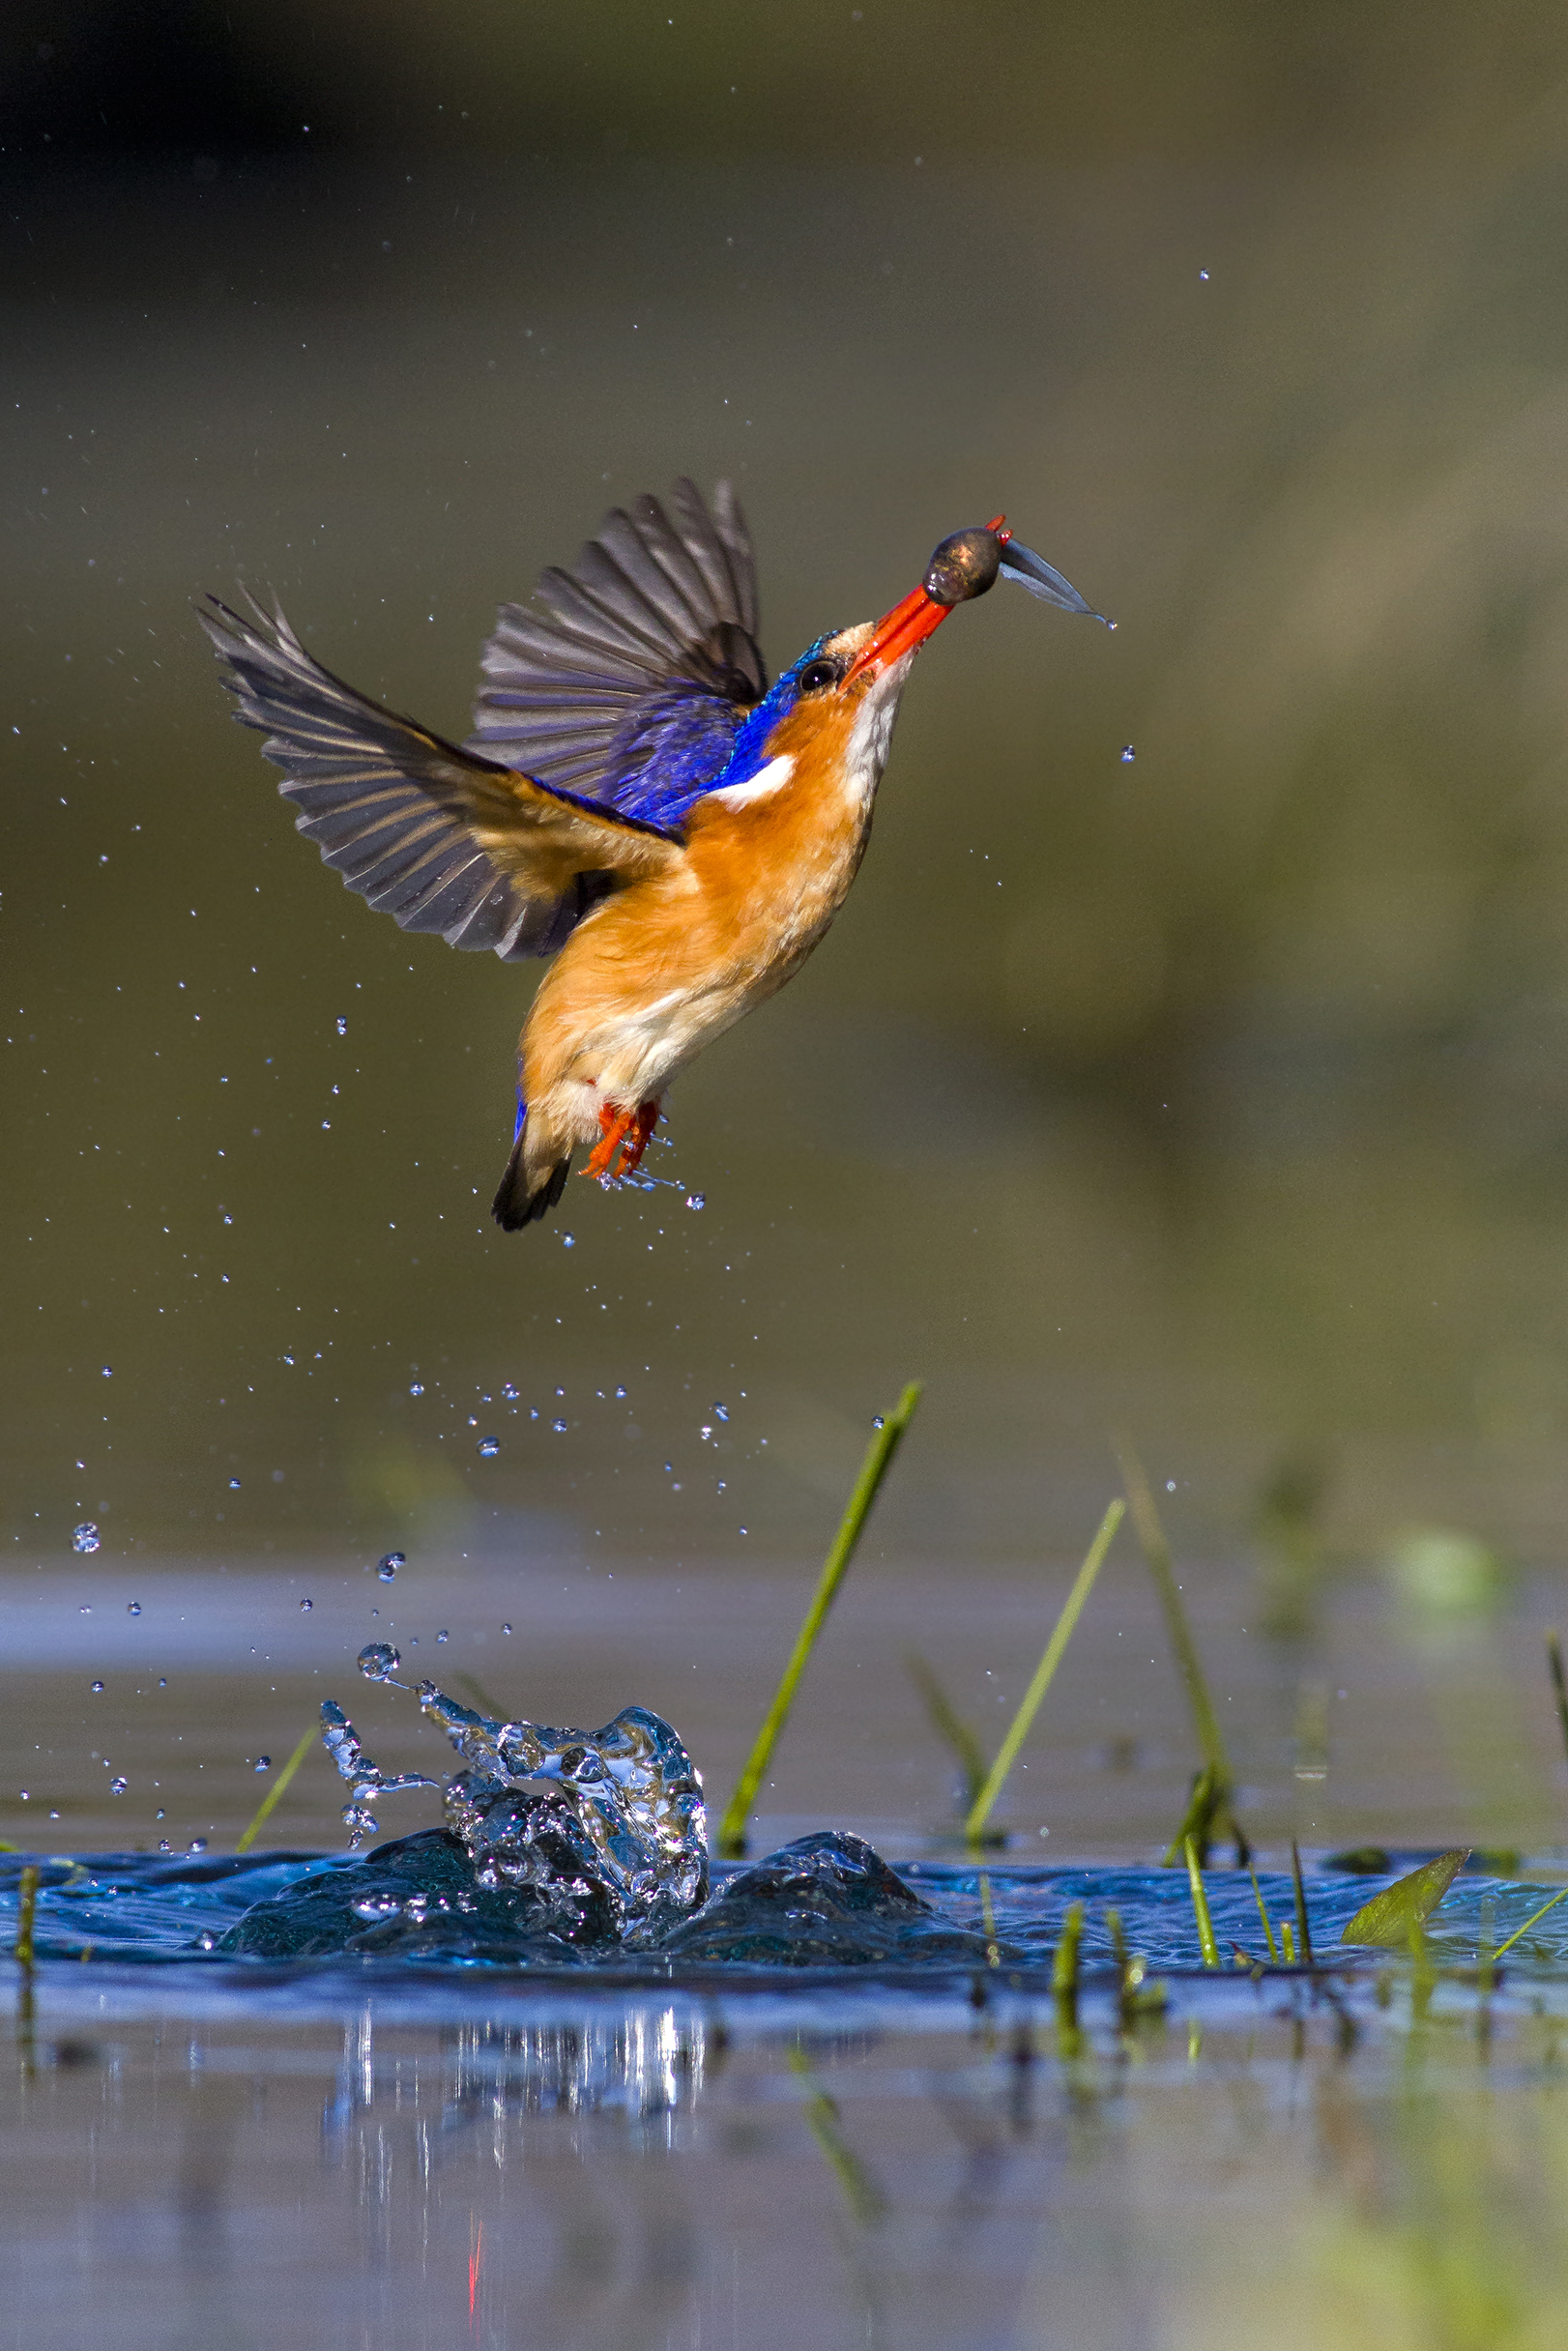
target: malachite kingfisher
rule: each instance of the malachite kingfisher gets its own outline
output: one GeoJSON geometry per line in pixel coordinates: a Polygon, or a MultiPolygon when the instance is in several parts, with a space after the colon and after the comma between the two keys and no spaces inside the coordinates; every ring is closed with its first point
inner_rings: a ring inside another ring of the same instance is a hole
{"type": "Polygon", "coordinates": [[[535,606],[505,604],[484,652],[474,733],[460,746],[376,704],[318,664],[277,611],[241,617],[213,596],[202,615],[245,723],[261,731],[302,831],[350,886],[403,926],[510,960],[554,955],[521,1033],[515,1137],[492,1213],[508,1232],[541,1218],[561,1198],[576,1147],[594,1146],[582,1173],[608,1181],[639,1167],[670,1082],[708,1043],[778,990],[817,945],[844,900],[863,855],[899,700],[917,651],[954,607],[1007,576],[1058,608],[1101,618],[1058,571],[1013,537],[1002,516],[944,540],[919,585],[879,620],[822,634],[769,687],[760,652],[754,558],[747,527],[729,484],[719,483],[711,508],[686,479],[664,505],[649,494],[611,513],[571,570],[546,569],[535,606]]]}

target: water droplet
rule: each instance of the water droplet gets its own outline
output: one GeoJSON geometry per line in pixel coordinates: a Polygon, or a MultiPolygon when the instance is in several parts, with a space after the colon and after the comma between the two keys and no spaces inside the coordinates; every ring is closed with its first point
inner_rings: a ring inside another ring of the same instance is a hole
{"type": "Polygon", "coordinates": [[[361,1672],[369,1680],[378,1682],[387,1680],[397,1669],[401,1663],[399,1651],[389,1643],[371,1642],[362,1649],[357,1660],[361,1672]]]}
{"type": "Polygon", "coordinates": [[[340,1015],[336,1018],[335,1024],[336,1033],[340,1036],[346,1035],[347,1028],[347,1021],[346,1016],[340,1015]]]}
{"type": "Polygon", "coordinates": [[[73,1528],[72,1545],[74,1552],[79,1554],[92,1554],[101,1548],[101,1536],[99,1526],[93,1522],[83,1522],[73,1528]]]}
{"type": "Polygon", "coordinates": [[[508,1622],[502,1625],[503,1634],[507,1636],[510,1636],[513,1628],[511,1624],[508,1622]]]}
{"type": "Polygon", "coordinates": [[[270,1756],[264,1755],[258,1757],[253,1767],[256,1773],[264,1773],[272,1768],[272,1759],[270,1756]]]}
{"type": "Polygon", "coordinates": [[[502,1393],[504,1400],[510,1402],[514,1402],[518,1400],[520,1392],[516,1385],[508,1380],[503,1384],[502,1393]]]}
{"type": "Polygon", "coordinates": [[[666,1473],[673,1473],[673,1462],[667,1461],[663,1464],[663,1467],[666,1473]]]}
{"type": "Polygon", "coordinates": [[[1198,274],[1201,281],[1205,282],[1208,282],[1210,274],[1206,269],[1201,269],[1198,274]]]}
{"type": "Polygon", "coordinates": [[[1169,1493],[1175,1493],[1176,1490],[1176,1482],[1173,1479],[1166,1480],[1165,1490],[1169,1493]]]}
{"type": "Polygon", "coordinates": [[[553,1432],[557,1434],[566,1434],[567,1429],[567,1422],[563,1418],[555,1418],[551,1424],[553,1432]]]}
{"type": "MultiPolygon", "coordinates": [[[[158,1850],[162,1854],[171,1854],[172,1848],[167,1840],[160,1840],[158,1850]]],[[[158,1816],[162,1817],[161,1814],[158,1816]]]]}
{"type": "Polygon", "coordinates": [[[627,1395],[627,1390],[624,1385],[618,1385],[614,1391],[615,1397],[622,1400],[625,1399],[627,1395]]]}
{"type": "Polygon", "coordinates": [[[539,1408],[531,1408],[529,1416],[532,1421],[537,1421],[540,1417],[539,1408]]]}
{"type": "Polygon", "coordinates": [[[120,1795],[127,1791],[129,1785],[128,1779],[123,1776],[115,1776],[110,1783],[111,1794],[120,1795]]]}
{"type": "Polygon", "coordinates": [[[242,1482],[238,1477],[231,1477],[227,1484],[230,1491],[237,1491],[241,1490],[242,1482]]]}
{"type": "Polygon", "coordinates": [[[285,1365],[292,1367],[295,1362],[295,1357],[291,1354],[285,1353],[281,1359],[285,1365]]]}
{"type": "Polygon", "coordinates": [[[113,1377],[113,1371],[111,1366],[105,1365],[102,1368],[102,1377],[107,1379],[113,1377]]]}
{"type": "Polygon", "coordinates": [[[872,1420],[873,1429],[880,1431],[885,1427],[885,1415],[875,1414],[872,1420]]]}
{"type": "Polygon", "coordinates": [[[82,1605],[78,1611],[79,1613],[86,1614],[91,1612],[90,1607],[86,1605],[82,1605]]]}
{"type": "Polygon", "coordinates": [[[707,1441],[711,1437],[713,1433],[711,1425],[703,1424],[700,1428],[700,1437],[702,1440],[707,1441]]]}
{"type": "Polygon", "coordinates": [[[1112,619],[1106,621],[1105,624],[1109,633],[1116,633],[1118,624],[1116,620],[1112,619]]]}
{"type": "Polygon", "coordinates": [[[381,1558],[377,1571],[379,1579],[386,1582],[392,1582],[399,1569],[406,1565],[406,1555],[397,1551],[391,1551],[381,1558]]]}
{"type": "Polygon", "coordinates": [[[729,1418],[727,1408],[721,1403],[715,1402],[712,1408],[714,1417],[718,1422],[727,1422],[729,1418]]]}
{"type": "MultiPolygon", "coordinates": [[[[160,1807],[157,1811],[155,1816],[156,1820],[162,1821],[166,1816],[164,1808],[160,1807]]],[[[163,1849],[167,1849],[166,1845],[163,1849]]]]}
{"type": "Polygon", "coordinates": [[[716,1488],[716,1493],[723,1494],[727,1489],[727,1482],[723,1480],[718,1480],[716,1488]]]}
{"type": "Polygon", "coordinates": [[[304,1598],[300,1603],[300,1608],[302,1612],[310,1612],[313,1608],[313,1602],[308,1598],[304,1598]]]}
{"type": "Polygon", "coordinates": [[[142,1611],[140,1603],[134,1601],[128,1605],[128,1614],[133,1617],[138,1617],[142,1611]]]}
{"type": "Polygon", "coordinates": [[[409,1392],[412,1397],[421,1397],[424,1392],[423,1383],[416,1382],[410,1385],[409,1392]]]}
{"type": "MultiPolygon", "coordinates": [[[[193,1854],[198,1854],[207,1850],[208,1841],[206,1837],[193,1837],[189,1843],[189,1851],[193,1854]]],[[[213,1948],[217,1938],[212,1935],[204,1935],[202,1939],[204,1948],[213,1948]]]]}
{"type": "Polygon", "coordinates": [[[448,1630],[442,1629],[438,1631],[436,1638],[438,1644],[446,1644],[450,1639],[450,1634],[448,1630]]]}
{"type": "Polygon", "coordinates": [[[562,1246],[566,1249],[572,1249],[575,1245],[574,1234],[568,1232],[561,1235],[562,1246]]]}
{"type": "Polygon", "coordinates": [[[564,1386],[558,1385],[554,1391],[557,1398],[565,1398],[566,1392],[564,1386]]]}
{"type": "Polygon", "coordinates": [[[684,1202],[686,1208],[695,1212],[703,1210],[707,1205],[705,1195],[699,1192],[686,1194],[684,1202]]]}
{"type": "Polygon", "coordinates": [[[480,1457],[488,1459],[496,1457],[501,1449],[499,1437],[488,1436],[478,1441],[477,1451],[480,1457]]]}
{"type": "Polygon", "coordinates": [[[1129,743],[1123,746],[1119,754],[1121,764],[1131,764],[1136,758],[1135,746],[1129,743]]]}
{"type": "Polygon", "coordinates": [[[93,1694],[101,1694],[104,1693],[105,1685],[102,1680],[94,1680],[90,1686],[93,1694]]]}

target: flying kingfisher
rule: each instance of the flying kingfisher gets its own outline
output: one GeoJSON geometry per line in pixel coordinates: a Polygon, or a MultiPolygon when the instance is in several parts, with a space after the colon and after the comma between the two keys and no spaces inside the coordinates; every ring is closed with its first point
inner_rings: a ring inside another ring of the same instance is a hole
{"type": "Polygon", "coordinates": [[[202,615],[245,723],[261,731],[304,832],[355,891],[409,928],[510,960],[554,955],[521,1033],[514,1143],[492,1209],[508,1232],[539,1219],[561,1199],[575,1147],[594,1146],[582,1173],[609,1182],[640,1165],[669,1083],[707,1044],[785,984],[818,943],[843,902],[864,852],[898,703],[917,650],[952,609],[1007,576],[1056,607],[1102,619],[1056,569],[1013,537],[1002,516],[942,541],[920,584],[881,619],[822,634],[769,687],[760,652],[754,558],[745,520],[728,483],[718,484],[711,508],[683,478],[664,505],[649,494],[611,513],[571,570],[545,570],[536,606],[504,605],[484,652],[474,731],[461,747],[364,697],[315,661],[277,610],[243,618],[213,596],[202,615]]]}

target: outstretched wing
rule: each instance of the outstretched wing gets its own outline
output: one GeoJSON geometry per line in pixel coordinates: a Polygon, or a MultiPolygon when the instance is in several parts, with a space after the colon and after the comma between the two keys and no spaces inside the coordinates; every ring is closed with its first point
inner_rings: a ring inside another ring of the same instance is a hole
{"type": "Polygon", "coordinates": [[[656,870],[682,852],[680,835],[514,771],[498,762],[461,748],[371,702],[326,670],[306,653],[280,613],[247,620],[212,597],[201,618],[238,700],[237,718],[265,733],[264,753],[285,771],[280,791],[300,808],[297,825],[351,887],[408,929],[442,933],[452,945],[516,957],[553,952],[595,901],[624,882],[656,870]]]}
{"type": "Polygon", "coordinates": [[[692,481],[681,479],[666,506],[649,494],[611,513],[571,570],[546,569],[537,592],[542,609],[505,604],[481,660],[486,679],[477,704],[470,748],[503,759],[552,784],[660,824],[675,824],[723,770],[741,721],[766,692],[767,679],[757,640],[758,612],[753,555],[744,518],[728,483],[718,484],[711,512],[692,481]]]}

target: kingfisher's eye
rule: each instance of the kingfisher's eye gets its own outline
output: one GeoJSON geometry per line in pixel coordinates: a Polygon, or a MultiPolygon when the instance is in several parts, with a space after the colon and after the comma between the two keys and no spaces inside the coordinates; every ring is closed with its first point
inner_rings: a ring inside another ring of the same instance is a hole
{"type": "Polygon", "coordinates": [[[836,684],[839,679],[838,665],[828,659],[816,659],[807,664],[799,674],[799,691],[804,694],[816,693],[836,684]]]}

